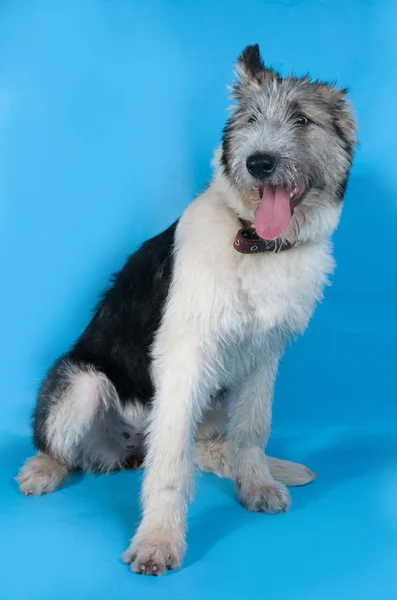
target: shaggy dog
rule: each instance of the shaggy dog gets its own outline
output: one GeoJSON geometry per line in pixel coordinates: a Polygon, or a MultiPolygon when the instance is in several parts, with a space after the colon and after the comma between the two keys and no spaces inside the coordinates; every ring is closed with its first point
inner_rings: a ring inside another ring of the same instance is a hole
{"type": "Polygon", "coordinates": [[[194,466],[235,480],[240,502],[249,510],[274,514],[289,509],[290,498],[286,485],[302,485],[315,477],[305,466],[266,457],[263,450],[269,437],[274,382],[278,363],[288,340],[305,330],[334,266],[330,238],[338,223],[356,141],[354,116],[343,89],[307,78],[284,77],[264,65],[257,46],[248,46],[239,57],[232,95],[235,102],[214,161],[215,173],[209,186],[168,230],[145,243],[128,261],[98,305],[94,317],[73,348],[56,362],[40,387],[34,418],[34,441],[39,453],[25,464],[18,477],[22,492],[37,495],[57,489],[73,468],[102,473],[138,462],[146,449],[142,521],[124,558],[135,572],[156,575],[180,566],[185,549],[186,505],[192,490],[194,466]]]}

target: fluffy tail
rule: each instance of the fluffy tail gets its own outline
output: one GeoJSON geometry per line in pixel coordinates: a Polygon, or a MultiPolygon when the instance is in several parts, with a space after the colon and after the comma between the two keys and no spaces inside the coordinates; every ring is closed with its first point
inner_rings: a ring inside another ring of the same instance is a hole
{"type": "MultiPolygon", "coordinates": [[[[227,440],[223,435],[213,439],[198,440],[196,443],[196,458],[195,456],[196,467],[200,470],[213,473],[223,478],[233,479],[232,467],[230,463],[227,448],[227,440]]],[[[267,457],[270,472],[274,479],[288,486],[302,486],[308,484],[316,478],[317,474],[313,472],[304,465],[290,461],[267,457]]]]}
{"type": "Polygon", "coordinates": [[[301,464],[271,457],[267,457],[269,467],[271,474],[275,480],[292,487],[297,486],[302,486],[307,484],[314,480],[319,475],[313,472],[305,466],[301,464]]]}

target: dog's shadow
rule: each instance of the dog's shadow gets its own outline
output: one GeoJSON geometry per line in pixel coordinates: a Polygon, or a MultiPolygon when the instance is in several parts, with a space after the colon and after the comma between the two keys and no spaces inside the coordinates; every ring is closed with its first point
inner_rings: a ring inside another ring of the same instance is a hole
{"type": "MultiPolygon", "coordinates": [[[[361,434],[347,431],[341,434],[331,443],[321,449],[308,454],[300,460],[319,473],[318,478],[305,489],[295,488],[293,495],[292,511],[300,511],[306,509],[319,498],[325,496],[334,488],[380,470],[397,461],[397,433],[393,432],[361,434]]],[[[189,549],[184,566],[190,565],[202,559],[212,547],[222,538],[246,525],[251,516],[244,509],[238,510],[234,503],[226,502],[200,512],[191,524],[188,534],[189,549]]],[[[294,451],[300,444],[299,436],[279,437],[271,444],[272,455],[289,459],[294,458],[294,451]]],[[[228,495],[234,495],[234,487],[232,482],[220,479],[214,476],[208,476],[212,486],[228,495]]],[[[258,518],[255,514],[251,518],[258,518]]]]}
{"type": "MultiPolygon", "coordinates": [[[[345,431],[325,447],[302,456],[295,457],[319,473],[318,479],[306,490],[297,490],[293,492],[293,502],[292,511],[304,510],[319,498],[327,494],[335,487],[380,470],[397,461],[397,436],[395,432],[373,433],[357,433],[345,431]]],[[[254,518],[235,502],[230,501],[231,496],[235,495],[233,482],[208,474],[204,474],[206,488],[212,488],[217,496],[225,497],[225,501],[210,505],[190,519],[188,535],[189,550],[185,562],[186,567],[199,561],[223,538],[245,526],[250,518],[254,518]]],[[[86,499],[102,512],[108,512],[110,517],[128,540],[138,524],[140,516],[139,495],[143,473],[126,471],[122,473],[114,473],[107,476],[90,477],[84,483],[90,487],[92,493],[85,495],[86,499]]],[[[33,454],[32,443],[25,437],[13,435],[11,440],[1,448],[0,459],[1,472],[12,479],[25,459],[33,454]]],[[[294,454],[301,442],[299,436],[283,437],[279,436],[272,441],[271,448],[272,455],[295,459],[294,454]]],[[[83,484],[84,475],[78,472],[71,475],[63,488],[66,489],[83,484]]],[[[16,490],[17,483],[13,482],[16,490]]]]}
{"type": "MultiPolygon", "coordinates": [[[[310,493],[294,493],[294,500],[293,509],[298,510],[304,509],[318,498],[328,494],[330,490],[343,484],[379,471],[397,462],[397,431],[373,432],[358,432],[346,431],[339,434],[336,439],[322,448],[307,454],[303,459],[304,463],[320,475],[310,487],[310,493]]],[[[287,440],[278,447],[278,441],[274,447],[280,450],[279,455],[286,454],[282,448],[289,447],[287,457],[291,458],[291,448],[295,442],[287,440]]]]}
{"type": "MultiPolygon", "coordinates": [[[[77,471],[72,472],[60,489],[66,493],[70,490],[73,494],[75,486],[85,485],[89,493],[84,493],[84,501],[89,503],[95,512],[108,513],[111,519],[116,521],[117,527],[121,527],[130,537],[138,523],[140,515],[139,496],[141,486],[142,472],[126,470],[122,472],[113,472],[107,475],[92,475],[77,471]]],[[[20,469],[26,460],[36,453],[30,438],[25,436],[17,435],[10,435],[9,439],[5,439],[0,446],[0,464],[1,484],[11,488],[12,493],[9,497],[11,502],[15,502],[15,497],[20,495],[16,478],[20,469]]],[[[57,490],[50,496],[56,496],[57,490]]]]}

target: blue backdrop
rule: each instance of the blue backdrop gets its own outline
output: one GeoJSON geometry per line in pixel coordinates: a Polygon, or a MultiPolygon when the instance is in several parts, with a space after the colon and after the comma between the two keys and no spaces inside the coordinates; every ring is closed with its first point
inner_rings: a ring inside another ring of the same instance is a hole
{"type": "Polygon", "coordinates": [[[241,597],[315,600],[330,599],[396,599],[395,568],[397,562],[396,307],[397,125],[395,113],[397,42],[395,36],[397,5],[393,0],[339,0],[266,2],[258,0],[145,0],[0,0],[0,267],[1,271],[0,520],[0,596],[5,599],[107,599],[135,595],[150,599],[241,597]],[[293,491],[293,507],[289,514],[275,517],[247,513],[235,502],[232,485],[209,475],[198,477],[197,495],[189,517],[189,549],[183,570],[159,580],[134,577],[118,559],[138,521],[140,473],[124,473],[103,477],[76,478],[53,496],[23,499],[12,479],[25,457],[33,453],[28,423],[38,382],[51,361],[71,343],[89,320],[93,305],[111,275],[140,242],[169,225],[208,181],[212,149],[218,144],[228,105],[226,85],[231,79],[232,63],[245,45],[259,41],[265,60],[285,74],[292,70],[349,85],[359,119],[361,144],[353,170],[341,224],[334,241],[338,266],[334,281],[305,336],[290,349],[283,362],[277,387],[272,452],[307,463],[321,475],[314,485],[293,491]],[[153,149],[160,158],[154,176],[147,164],[153,149]]]}

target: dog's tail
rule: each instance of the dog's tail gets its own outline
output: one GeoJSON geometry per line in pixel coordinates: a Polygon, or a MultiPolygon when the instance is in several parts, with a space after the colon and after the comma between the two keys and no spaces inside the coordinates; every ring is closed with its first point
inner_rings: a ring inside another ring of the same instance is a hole
{"type": "MultiPolygon", "coordinates": [[[[200,439],[196,441],[196,454],[195,458],[196,466],[201,471],[214,473],[222,478],[233,479],[233,473],[227,449],[227,442],[225,436],[220,436],[216,438],[206,439],[200,439]]],[[[275,480],[283,483],[288,486],[302,486],[308,484],[318,476],[304,465],[286,460],[276,459],[278,458],[267,457],[267,461],[271,474],[275,480]]]]}
{"type": "Polygon", "coordinates": [[[267,457],[267,460],[272,477],[277,481],[278,481],[292,487],[297,486],[302,486],[308,484],[316,478],[318,474],[313,472],[304,465],[286,460],[279,459],[271,457],[267,457]]]}

